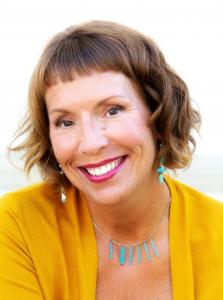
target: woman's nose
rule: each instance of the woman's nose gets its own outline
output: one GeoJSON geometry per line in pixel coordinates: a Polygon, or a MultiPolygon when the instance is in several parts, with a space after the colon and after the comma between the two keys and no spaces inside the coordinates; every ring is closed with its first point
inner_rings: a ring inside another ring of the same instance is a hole
{"type": "Polygon", "coordinates": [[[79,147],[80,152],[84,154],[98,154],[101,150],[102,149],[108,146],[109,142],[108,138],[105,133],[106,129],[104,125],[99,122],[85,122],[84,126],[82,126],[80,142],[79,147]]]}

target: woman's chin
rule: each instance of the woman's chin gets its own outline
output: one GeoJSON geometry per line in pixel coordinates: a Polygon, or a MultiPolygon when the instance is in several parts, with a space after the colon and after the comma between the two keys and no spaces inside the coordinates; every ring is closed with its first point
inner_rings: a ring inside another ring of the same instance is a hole
{"type": "Polygon", "coordinates": [[[101,191],[103,190],[96,192],[97,191],[87,193],[84,190],[83,192],[87,201],[96,204],[94,205],[111,206],[119,206],[123,200],[123,196],[124,194],[126,198],[126,194],[122,191],[115,191],[113,187],[113,190],[112,188],[101,191]]]}

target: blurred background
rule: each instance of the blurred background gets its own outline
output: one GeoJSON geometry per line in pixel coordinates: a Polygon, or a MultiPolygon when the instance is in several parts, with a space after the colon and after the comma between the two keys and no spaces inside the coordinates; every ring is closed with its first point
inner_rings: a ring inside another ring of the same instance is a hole
{"type": "MultiPolygon", "coordinates": [[[[1,39],[0,54],[0,84],[1,88],[0,109],[0,194],[40,180],[38,174],[34,171],[29,181],[24,175],[22,171],[17,169],[10,164],[6,157],[6,149],[16,129],[26,107],[28,86],[31,75],[37,61],[47,41],[56,33],[73,24],[94,19],[101,19],[119,22],[132,27],[152,37],[161,49],[165,56],[167,61],[188,84],[191,96],[202,114],[203,122],[201,130],[201,136],[197,136],[197,147],[192,165],[189,169],[177,172],[177,178],[210,195],[223,202],[223,117],[222,80],[223,60],[222,56],[223,50],[223,29],[222,6],[221,1],[189,0],[185,1],[173,0],[164,1],[159,0],[153,1],[146,0],[130,1],[122,1],[118,0],[108,1],[97,0],[67,1],[46,0],[32,1],[23,0],[17,1],[9,1],[0,4],[0,35],[1,39]]],[[[16,165],[22,166],[21,160],[18,156],[13,158],[16,165]]]]}

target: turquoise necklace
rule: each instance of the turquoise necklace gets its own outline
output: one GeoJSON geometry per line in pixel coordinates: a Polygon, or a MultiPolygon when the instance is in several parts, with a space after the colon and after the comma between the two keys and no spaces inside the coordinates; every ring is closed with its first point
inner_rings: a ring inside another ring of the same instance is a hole
{"type": "Polygon", "coordinates": [[[113,262],[114,256],[114,245],[118,246],[119,250],[118,249],[119,255],[119,261],[120,265],[125,265],[123,264],[128,263],[130,265],[132,265],[134,261],[134,253],[136,254],[135,257],[137,258],[137,262],[139,265],[142,261],[142,251],[145,251],[148,260],[150,263],[152,259],[152,255],[154,255],[158,257],[160,256],[159,252],[153,240],[153,237],[159,228],[167,212],[169,207],[170,201],[168,201],[168,203],[160,220],[156,227],[154,229],[152,233],[143,240],[139,242],[133,243],[123,243],[115,240],[111,238],[108,234],[103,231],[99,225],[93,220],[93,223],[98,230],[109,240],[109,260],[113,262]]]}

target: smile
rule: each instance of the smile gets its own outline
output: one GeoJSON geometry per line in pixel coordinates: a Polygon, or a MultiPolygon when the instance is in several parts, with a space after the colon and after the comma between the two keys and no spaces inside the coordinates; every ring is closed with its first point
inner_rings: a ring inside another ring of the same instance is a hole
{"type": "Polygon", "coordinates": [[[103,165],[93,168],[80,167],[80,169],[85,175],[88,179],[94,182],[101,182],[106,180],[112,177],[117,173],[127,157],[128,156],[124,156],[117,158],[111,162],[107,163],[106,163],[103,165]]]}

